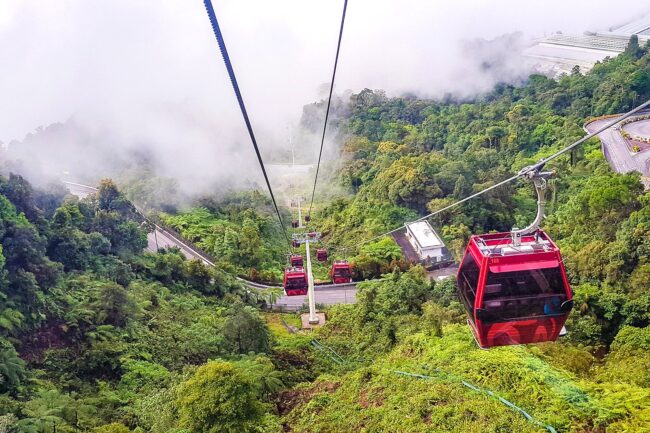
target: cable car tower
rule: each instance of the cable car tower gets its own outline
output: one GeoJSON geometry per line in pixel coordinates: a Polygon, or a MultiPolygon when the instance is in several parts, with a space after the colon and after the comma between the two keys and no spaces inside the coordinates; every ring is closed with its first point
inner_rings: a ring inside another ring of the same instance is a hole
{"type": "Polygon", "coordinates": [[[310,248],[310,243],[320,242],[321,232],[309,232],[307,233],[295,233],[291,236],[293,241],[298,244],[305,244],[306,254],[305,258],[308,281],[308,291],[309,317],[309,324],[314,325],[319,324],[320,320],[316,313],[315,303],[314,282],[311,263],[310,248]]]}

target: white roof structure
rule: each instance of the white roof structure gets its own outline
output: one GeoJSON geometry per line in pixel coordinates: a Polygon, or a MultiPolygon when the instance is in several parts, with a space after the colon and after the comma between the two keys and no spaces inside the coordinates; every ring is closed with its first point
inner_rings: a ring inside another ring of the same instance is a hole
{"type": "Polygon", "coordinates": [[[639,38],[640,46],[650,39],[650,14],[637,18],[633,21],[608,31],[590,32],[580,35],[573,35],[555,34],[537,41],[537,43],[525,49],[523,55],[535,61],[539,72],[558,77],[561,73],[570,73],[572,68],[576,65],[580,66],[582,72],[586,72],[592,68],[597,61],[601,61],[608,57],[612,58],[623,52],[627,46],[631,35],[636,34],[639,38]]]}
{"type": "Polygon", "coordinates": [[[411,232],[416,241],[422,249],[437,247],[442,247],[445,245],[428,222],[427,220],[411,223],[406,225],[407,229],[411,232]]]}
{"type": "Polygon", "coordinates": [[[647,14],[640,17],[617,28],[611,30],[612,33],[626,35],[636,34],[639,35],[650,35],[650,14],[647,14]]]}

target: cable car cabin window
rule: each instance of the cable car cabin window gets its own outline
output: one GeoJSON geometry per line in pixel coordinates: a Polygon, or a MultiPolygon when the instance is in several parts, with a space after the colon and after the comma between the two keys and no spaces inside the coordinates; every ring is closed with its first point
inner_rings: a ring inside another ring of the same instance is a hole
{"type": "Polygon", "coordinates": [[[351,273],[349,268],[345,267],[343,268],[335,268],[333,274],[336,277],[350,277],[351,273]]]}
{"type": "Polygon", "coordinates": [[[288,278],[287,281],[285,289],[295,290],[298,289],[303,289],[307,287],[307,283],[303,277],[297,277],[293,278],[288,278]]]}
{"type": "Polygon", "coordinates": [[[460,278],[458,284],[461,300],[469,312],[473,312],[480,270],[472,255],[468,251],[461,266],[460,278]]]}
{"type": "Polygon", "coordinates": [[[483,308],[498,321],[502,321],[539,316],[562,314],[560,308],[562,303],[567,299],[560,267],[551,268],[509,272],[489,272],[484,291],[483,300],[483,308]]]}

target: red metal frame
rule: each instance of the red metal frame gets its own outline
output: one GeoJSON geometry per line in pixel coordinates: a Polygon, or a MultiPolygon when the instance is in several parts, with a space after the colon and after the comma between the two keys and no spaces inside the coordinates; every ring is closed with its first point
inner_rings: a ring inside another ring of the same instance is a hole
{"type": "Polygon", "coordinates": [[[287,296],[291,296],[306,295],[308,290],[308,283],[306,271],[301,267],[292,267],[290,268],[286,268],[285,270],[283,287],[287,296]],[[301,283],[297,287],[289,289],[287,288],[287,284],[290,280],[301,283]]]}
{"type": "Polygon", "coordinates": [[[338,284],[351,283],[352,281],[352,271],[350,263],[344,260],[340,261],[335,261],[332,266],[330,270],[330,278],[334,284],[338,284]],[[344,270],[344,269],[348,270],[348,277],[339,276],[335,276],[336,270],[344,270]]]}
{"type": "Polygon", "coordinates": [[[567,302],[572,300],[572,294],[558,246],[540,229],[535,234],[523,236],[521,241],[525,248],[513,246],[510,232],[471,236],[470,240],[457,274],[459,282],[467,254],[471,254],[480,271],[476,291],[476,296],[472,311],[467,311],[469,324],[479,345],[483,348],[503,345],[535,343],[545,341],[556,341],[568,316],[568,311],[547,316],[538,316],[498,322],[490,322],[479,319],[477,311],[483,304],[486,283],[489,269],[495,272],[510,272],[559,267],[561,274],[567,302]],[[501,254],[499,249],[508,248],[509,254],[501,254]],[[518,249],[522,252],[514,251],[518,249]]]}

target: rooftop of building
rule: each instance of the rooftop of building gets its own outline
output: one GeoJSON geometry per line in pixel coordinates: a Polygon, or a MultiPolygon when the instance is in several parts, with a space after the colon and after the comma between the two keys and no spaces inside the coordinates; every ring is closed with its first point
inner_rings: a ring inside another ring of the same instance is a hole
{"type": "Polygon", "coordinates": [[[435,231],[431,226],[428,221],[419,221],[417,222],[406,224],[407,229],[413,236],[416,241],[420,246],[422,248],[443,247],[444,243],[435,231]]]}
{"type": "Polygon", "coordinates": [[[570,73],[575,65],[579,66],[582,72],[586,72],[591,69],[596,62],[601,61],[608,57],[615,57],[624,51],[629,42],[630,36],[637,35],[641,45],[650,39],[650,13],[635,18],[628,22],[608,29],[595,32],[591,31],[576,35],[557,33],[540,39],[533,45],[524,50],[523,55],[535,60],[538,71],[549,75],[558,76],[562,73],[570,73]]]}

